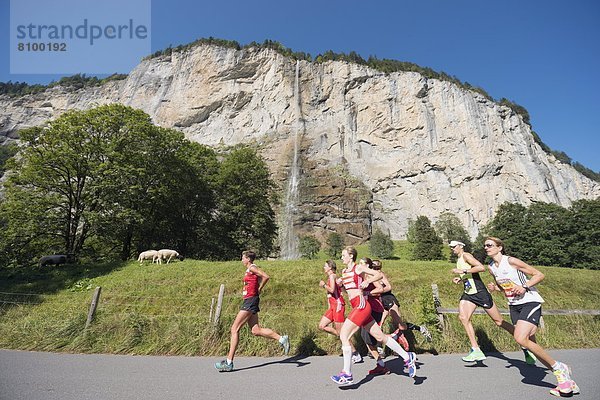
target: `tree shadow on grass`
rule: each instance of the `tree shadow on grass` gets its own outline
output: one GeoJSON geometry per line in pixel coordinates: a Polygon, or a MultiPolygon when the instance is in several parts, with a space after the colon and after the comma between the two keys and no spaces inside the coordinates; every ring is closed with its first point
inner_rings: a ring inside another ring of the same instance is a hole
{"type": "MultiPolygon", "coordinates": [[[[43,300],[43,295],[53,294],[65,289],[73,287],[77,291],[76,283],[85,282],[94,278],[105,275],[124,266],[126,262],[117,261],[103,264],[64,264],[59,266],[29,267],[5,269],[0,269],[0,316],[9,309],[17,306],[41,304],[43,300]]],[[[87,291],[84,285],[80,291],[87,291]]]]}
{"type": "Polygon", "coordinates": [[[437,356],[439,353],[432,343],[425,340],[423,340],[423,344],[421,346],[417,346],[417,339],[415,335],[413,330],[406,330],[404,334],[409,344],[409,350],[418,354],[427,353],[437,356]]]}
{"type": "Polygon", "coordinates": [[[300,342],[297,347],[297,353],[305,357],[312,356],[320,356],[327,355],[327,352],[316,344],[315,339],[318,333],[311,329],[307,334],[300,338],[300,342]]]}

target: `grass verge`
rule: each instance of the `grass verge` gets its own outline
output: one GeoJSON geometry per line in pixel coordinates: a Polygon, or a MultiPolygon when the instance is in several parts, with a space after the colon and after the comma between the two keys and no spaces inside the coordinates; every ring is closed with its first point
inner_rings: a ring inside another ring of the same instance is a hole
{"type": "MultiPolygon", "coordinates": [[[[135,262],[102,265],[70,266],[34,271],[2,271],[0,278],[0,348],[91,353],[216,356],[226,354],[229,343],[229,329],[241,302],[243,268],[240,262],[212,262],[187,260],[166,265],[139,264],[135,262]],[[209,320],[212,298],[217,298],[220,283],[226,284],[221,322],[215,327],[209,320]],[[95,319],[88,329],[84,328],[93,290],[97,286],[103,287],[95,319]]],[[[339,339],[317,330],[318,323],[326,307],[325,294],[317,285],[323,277],[322,268],[323,260],[299,261],[259,260],[257,264],[272,277],[261,297],[260,324],[291,336],[293,354],[315,355],[340,354],[339,339]]],[[[384,261],[384,270],[391,280],[405,320],[418,324],[426,324],[433,334],[433,343],[426,343],[418,333],[408,337],[412,347],[419,352],[467,352],[469,345],[463,329],[456,316],[445,316],[447,323],[443,332],[436,327],[430,284],[438,283],[443,307],[457,307],[461,288],[451,283],[453,265],[446,261],[421,262],[395,259],[384,261]]],[[[594,283],[600,278],[600,271],[540,267],[547,277],[538,288],[546,301],[544,309],[600,309],[600,295],[594,283]]],[[[537,336],[539,344],[548,348],[587,348],[600,347],[600,316],[545,316],[545,328],[537,336]]],[[[474,315],[473,322],[483,351],[515,351],[519,348],[509,335],[497,328],[486,315],[474,315]]],[[[277,342],[254,337],[243,327],[238,355],[270,356],[282,354],[277,342]]],[[[506,308],[506,301],[498,294],[493,295],[500,308],[506,308]]],[[[482,278],[487,282],[492,279],[485,273],[482,278]]]]}

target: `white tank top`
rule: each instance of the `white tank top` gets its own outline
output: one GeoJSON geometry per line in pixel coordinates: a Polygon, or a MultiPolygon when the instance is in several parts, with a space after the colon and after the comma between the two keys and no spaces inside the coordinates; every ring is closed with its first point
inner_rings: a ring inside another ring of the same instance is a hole
{"type": "Polygon", "coordinates": [[[509,262],[509,256],[503,255],[499,264],[496,268],[494,261],[490,262],[489,267],[490,271],[495,277],[498,284],[503,291],[508,301],[508,305],[518,305],[533,302],[545,303],[543,299],[535,287],[530,287],[523,295],[517,296],[513,291],[514,287],[518,285],[521,286],[525,284],[527,280],[526,276],[523,272],[512,266],[509,262]]]}

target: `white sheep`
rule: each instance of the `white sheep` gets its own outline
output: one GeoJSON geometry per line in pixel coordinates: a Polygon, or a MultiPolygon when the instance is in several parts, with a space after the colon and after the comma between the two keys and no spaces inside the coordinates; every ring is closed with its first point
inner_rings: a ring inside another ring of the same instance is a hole
{"type": "Polygon", "coordinates": [[[48,255],[46,256],[42,256],[39,261],[39,266],[54,265],[58,265],[67,263],[68,258],[67,255],[48,255]]]}
{"type": "Polygon", "coordinates": [[[151,259],[152,259],[152,263],[156,263],[154,262],[160,263],[159,254],[159,252],[155,250],[148,250],[143,252],[142,251],[139,255],[138,260],[140,262],[140,266],[142,264],[144,260],[151,259]]]}
{"type": "Polygon", "coordinates": [[[177,252],[178,251],[167,249],[162,249],[158,251],[158,257],[159,263],[162,263],[162,260],[167,260],[167,264],[169,264],[170,260],[174,258],[176,258],[183,262],[184,258],[184,257],[177,252]]]}

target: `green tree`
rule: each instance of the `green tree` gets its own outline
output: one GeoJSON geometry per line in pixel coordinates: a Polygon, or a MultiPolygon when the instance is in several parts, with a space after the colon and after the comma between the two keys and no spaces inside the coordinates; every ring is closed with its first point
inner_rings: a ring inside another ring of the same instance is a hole
{"type": "Polygon", "coordinates": [[[559,266],[570,266],[570,261],[568,252],[569,244],[567,240],[570,234],[569,214],[568,210],[556,204],[539,202],[540,203],[534,203],[528,207],[526,215],[526,224],[529,235],[529,244],[526,262],[538,265],[559,266]]]}
{"type": "Polygon", "coordinates": [[[207,149],[201,149],[185,140],[182,133],[157,127],[152,124],[149,116],[141,111],[115,104],[84,111],[70,111],[43,127],[35,127],[20,132],[21,144],[20,158],[12,160],[10,177],[5,184],[6,199],[0,210],[0,221],[5,229],[0,248],[17,264],[23,264],[33,256],[49,252],[65,253],[74,255],[89,254],[97,256],[118,254],[125,260],[146,243],[163,244],[157,232],[166,226],[176,226],[182,222],[177,218],[185,207],[201,202],[202,221],[208,220],[215,211],[210,200],[213,196],[207,176],[211,170],[193,157],[194,149],[199,153],[205,152],[214,166],[216,159],[207,149]]]}
{"type": "Polygon", "coordinates": [[[531,264],[544,265],[557,265],[564,266],[569,262],[567,249],[568,245],[566,239],[569,227],[568,221],[569,217],[567,210],[557,205],[539,202],[527,207],[514,203],[505,203],[500,206],[494,217],[487,225],[485,230],[487,235],[501,238],[505,244],[505,253],[521,259],[531,264]]]}
{"type": "Polygon", "coordinates": [[[311,259],[315,259],[317,254],[321,247],[321,245],[317,238],[311,235],[303,235],[305,236],[300,236],[299,241],[299,249],[300,253],[303,258],[311,259]]]}
{"type": "Polygon", "coordinates": [[[18,148],[17,148],[16,144],[12,143],[5,145],[0,145],[0,177],[4,174],[5,168],[6,163],[8,159],[12,158],[17,152],[18,148]]]}
{"type": "Polygon", "coordinates": [[[338,232],[333,232],[328,235],[326,242],[326,253],[333,258],[337,259],[340,256],[344,246],[344,242],[342,237],[338,232]]]}
{"type": "Polygon", "coordinates": [[[372,256],[379,258],[385,259],[389,259],[393,256],[394,250],[394,244],[389,234],[386,234],[377,226],[371,236],[369,243],[369,250],[372,256]]]}
{"type": "Polygon", "coordinates": [[[217,205],[218,211],[216,228],[218,241],[213,248],[211,257],[221,259],[231,259],[239,256],[239,253],[245,249],[251,248],[263,255],[267,255],[272,252],[277,233],[277,229],[274,212],[271,205],[276,203],[275,186],[265,161],[257,154],[256,150],[249,147],[241,146],[224,155],[224,159],[221,163],[217,183],[217,205]]]}
{"type": "MultiPolygon", "coordinates": [[[[436,232],[442,239],[445,244],[449,243],[452,240],[457,240],[465,244],[465,250],[469,252],[472,251],[472,244],[468,233],[459,219],[452,213],[447,212],[441,214],[438,220],[434,225],[434,228],[436,232]]],[[[451,251],[449,261],[452,262],[456,262],[457,256],[451,251]]]]}
{"type": "Polygon", "coordinates": [[[580,200],[573,202],[570,208],[570,235],[567,239],[569,244],[568,250],[569,258],[571,265],[578,268],[600,269],[600,198],[592,200],[580,200]]]}
{"type": "MultiPolygon", "coordinates": [[[[130,130],[125,130],[108,142],[104,151],[107,160],[99,167],[97,183],[94,188],[102,207],[111,209],[111,214],[103,213],[94,215],[95,226],[99,229],[98,234],[117,243],[120,249],[121,258],[126,259],[139,251],[157,247],[162,248],[178,244],[180,237],[167,235],[176,235],[176,231],[182,234],[182,214],[184,209],[200,200],[207,201],[207,207],[212,209],[213,194],[199,178],[200,168],[194,169],[192,165],[194,158],[182,158],[186,155],[191,157],[191,144],[186,140],[181,132],[162,128],[149,124],[130,130]]],[[[204,217],[208,218],[211,210],[206,210],[204,217]]]]}
{"type": "Polygon", "coordinates": [[[425,216],[418,216],[414,224],[414,235],[415,245],[412,254],[414,260],[432,260],[443,259],[442,248],[442,239],[437,234],[431,225],[431,221],[425,216]]]}
{"type": "Polygon", "coordinates": [[[21,131],[20,136],[22,141],[21,154],[13,166],[16,173],[11,175],[6,185],[7,199],[6,209],[7,235],[22,246],[27,246],[37,242],[48,250],[64,252],[70,254],[79,254],[86,239],[90,233],[90,213],[98,212],[101,203],[98,199],[99,192],[94,189],[99,168],[108,160],[102,148],[120,128],[131,130],[133,125],[142,125],[149,122],[149,117],[136,114],[127,116],[112,124],[106,121],[109,113],[118,113],[117,108],[108,106],[101,110],[79,111],[67,112],[57,119],[48,123],[45,127],[35,127],[21,131]],[[23,209],[23,215],[19,217],[16,213],[19,209],[23,209]],[[23,224],[33,229],[24,229],[23,224]]]}
{"type": "Polygon", "coordinates": [[[486,232],[486,228],[484,225],[480,230],[473,244],[471,252],[473,256],[483,264],[485,265],[489,261],[483,246],[485,237],[488,236],[486,232]]]}
{"type": "Polygon", "coordinates": [[[494,216],[488,223],[485,228],[485,235],[497,237],[503,240],[505,247],[505,252],[524,260],[530,260],[532,253],[530,253],[530,228],[527,224],[527,208],[521,204],[513,203],[502,203],[499,207],[494,216]]]}
{"type": "MultiPolygon", "coordinates": [[[[157,201],[151,212],[152,220],[147,220],[141,225],[134,241],[138,252],[150,248],[172,248],[189,257],[206,258],[206,254],[214,247],[214,234],[212,233],[216,211],[215,191],[219,165],[214,151],[202,145],[184,140],[176,140],[177,147],[163,155],[160,161],[162,170],[160,190],[157,201]]],[[[166,136],[174,131],[163,132],[166,136]]]]}

